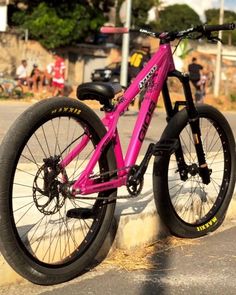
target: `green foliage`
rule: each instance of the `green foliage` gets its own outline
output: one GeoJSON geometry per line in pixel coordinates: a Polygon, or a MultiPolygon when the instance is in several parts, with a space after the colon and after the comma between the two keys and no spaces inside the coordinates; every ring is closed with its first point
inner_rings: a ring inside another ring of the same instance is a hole
{"type": "Polygon", "coordinates": [[[236,101],[236,93],[232,93],[231,95],[230,93],[230,98],[231,102],[235,103],[236,101]]]}
{"type": "MultiPolygon", "coordinates": [[[[206,22],[209,24],[217,24],[219,21],[219,16],[220,10],[218,9],[209,9],[205,11],[206,18],[206,22]]],[[[224,22],[226,23],[235,22],[236,17],[236,13],[232,11],[224,10],[224,22]]]]}
{"type": "MultiPolygon", "coordinates": [[[[218,9],[210,9],[205,11],[206,19],[207,24],[218,24],[219,22],[219,16],[220,10],[218,9]]],[[[236,45],[236,32],[235,30],[233,31],[224,31],[223,34],[223,43],[228,44],[232,43],[232,45],[236,45]]],[[[224,23],[230,23],[235,22],[236,18],[236,13],[232,11],[225,10],[224,13],[224,23]]]]}
{"type": "MultiPolygon", "coordinates": [[[[136,28],[145,26],[147,22],[148,12],[153,6],[157,6],[160,1],[156,0],[148,0],[144,1],[140,0],[132,0],[132,4],[131,21],[131,27],[136,27],[136,28]]],[[[119,11],[121,4],[125,1],[123,0],[118,0],[118,5],[117,12],[119,11]]],[[[117,25],[121,25],[121,24],[118,17],[117,20],[117,25]]]]}
{"type": "Polygon", "coordinates": [[[148,12],[152,6],[153,6],[155,1],[151,0],[141,1],[143,0],[133,0],[132,3],[132,19],[131,17],[132,22],[132,26],[137,27],[142,27],[146,25],[148,14],[148,12]]]}
{"type": "Polygon", "coordinates": [[[191,8],[188,5],[184,4],[176,4],[168,6],[162,11],[160,11],[160,20],[156,22],[153,22],[152,25],[158,31],[165,31],[182,30],[187,28],[193,25],[197,25],[201,24],[200,18],[198,14],[191,8]]]}
{"type": "Polygon", "coordinates": [[[182,40],[178,47],[177,51],[178,53],[178,57],[184,60],[193,49],[194,48],[189,48],[189,40],[185,39],[183,40],[182,40]]]}
{"type": "Polygon", "coordinates": [[[16,25],[20,26],[25,29],[29,29],[29,34],[30,38],[37,40],[44,46],[49,49],[76,43],[77,42],[83,42],[86,37],[95,33],[98,29],[107,20],[104,16],[104,10],[107,11],[114,1],[66,1],[64,0],[59,2],[55,0],[46,1],[44,2],[36,0],[30,1],[23,1],[26,5],[26,9],[19,10],[13,14],[11,21],[16,25]]]}

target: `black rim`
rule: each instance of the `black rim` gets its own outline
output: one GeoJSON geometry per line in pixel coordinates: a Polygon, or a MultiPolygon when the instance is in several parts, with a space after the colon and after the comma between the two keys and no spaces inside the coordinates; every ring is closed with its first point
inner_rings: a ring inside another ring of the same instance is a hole
{"type": "MultiPolygon", "coordinates": [[[[215,121],[201,117],[200,120],[200,125],[202,136],[203,145],[208,166],[212,171],[210,176],[211,180],[210,184],[206,185],[202,183],[202,179],[197,172],[196,175],[188,173],[188,179],[185,181],[181,181],[175,156],[173,154],[170,159],[168,174],[168,187],[171,203],[176,214],[184,223],[191,225],[199,225],[208,221],[213,218],[221,206],[228,188],[230,177],[230,166],[231,160],[228,140],[224,132],[215,121]]],[[[197,163],[197,159],[192,137],[192,133],[189,124],[180,132],[180,139],[185,161],[188,167],[198,166],[197,163]]]]}
{"type": "MultiPolygon", "coordinates": [[[[34,187],[43,188],[43,178],[42,168],[44,159],[50,156],[63,154],[63,156],[71,150],[83,135],[85,131],[84,125],[78,124],[77,118],[65,116],[56,117],[52,117],[42,122],[37,126],[23,145],[23,149],[19,156],[19,160],[16,166],[12,188],[12,212],[13,216],[12,221],[16,236],[20,245],[24,252],[39,264],[54,267],[61,267],[71,263],[83,255],[91,245],[96,237],[103,222],[106,211],[106,201],[98,200],[86,200],[65,198],[61,192],[55,195],[49,203],[47,201],[48,197],[43,195],[40,190],[36,190],[34,187]],[[81,218],[74,218],[68,217],[68,212],[74,208],[83,208],[80,210],[90,210],[91,214],[81,218]],[[43,207],[48,204],[43,210],[39,211],[39,204],[43,207]]],[[[66,171],[69,181],[73,181],[82,171],[94,148],[99,139],[94,130],[86,126],[86,132],[90,129],[91,141],[86,148],[86,153],[84,152],[69,165],[66,171]]],[[[103,156],[96,171],[98,174],[102,167],[104,170],[108,169],[106,161],[103,156]]],[[[58,175],[56,181],[61,181],[62,175],[58,175]]]]}

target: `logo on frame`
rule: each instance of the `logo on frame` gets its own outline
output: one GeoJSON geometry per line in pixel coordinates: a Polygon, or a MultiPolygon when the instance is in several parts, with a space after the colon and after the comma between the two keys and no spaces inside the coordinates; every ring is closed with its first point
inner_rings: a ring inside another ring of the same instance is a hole
{"type": "Polygon", "coordinates": [[[149,72],[139,83],[139,88],[140,90],[143,89],[149,80],[153,75],[154,74],[158,67],[155,65],[154,65],[149,72]]]}

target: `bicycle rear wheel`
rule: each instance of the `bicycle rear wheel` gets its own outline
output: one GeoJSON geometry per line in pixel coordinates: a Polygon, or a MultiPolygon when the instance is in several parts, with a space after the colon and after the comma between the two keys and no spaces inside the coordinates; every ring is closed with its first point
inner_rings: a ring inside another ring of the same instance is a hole
{"type": "Polygon", "coordinates": [[[16,99],[19,99],[23,97],[23,87],[20,85],[15,86],[12,90],[12,97],[16,99]]]}
{"type": "Polygon", "coordinates": [[[2,85],[0,85],[0,98],[3,98],[5,93],[4,89],[2,85]]]}
{"type": "MultiPolygon", "coordinates": [[[[52,98],[40,102],[31,107],[17,119],[2,142],[0,153],[0,214],[1,218],[0,229],[0,250],[10,265],[20,274],[34,283],[46,285],[54,284],[69,280],[84,271],[90,264],[101,247],[108,232],[114,215],[116,190],[110,190],[102,193],[90,195],[93,199],[89,200],[71,197],[65,185],[73,183],[84,169],[96,146],[107,131],[101,121],[95,113],[83,104],[78,101],[66,98],[52,98]],[[60,167],[59,163],[81,140],[87,134],[90,140],[81,153],[64,169],[60,167]]],[[[102,154],[98,164],[93,170],[94,174],[99,174],[116,168],[113,150],[109,148],[102,154]]],[[[105,179],[109,174],[105,174],[105,179]]]]}
{"type": "Polygon", "coordinates": [[[210,181],[208,185],[203,184],[202,180],[199,174],[197,157],[191,129],[189,124],[186,110],[179,112],[170,122],[164,135],[167,138],[175,138],[180,140],[185,163],[184,168],[184,172],[187,176],[187,180],[181,180],[179,169],[177,162],[179,160],[174,153],[171,157],[156,158],[154,163],[153,176],[154,193],[157,209],[164,222],[172,233],[178,236],[192,238],[201,236],[218,228],[223,221],[232,196],[235,183],[235,144],[233,135],[230,126],[222,114],[212,107],[205,105],[197,107],[200,123],[201,136],[207,164],[209,169],[211,170],[210,181]]]}

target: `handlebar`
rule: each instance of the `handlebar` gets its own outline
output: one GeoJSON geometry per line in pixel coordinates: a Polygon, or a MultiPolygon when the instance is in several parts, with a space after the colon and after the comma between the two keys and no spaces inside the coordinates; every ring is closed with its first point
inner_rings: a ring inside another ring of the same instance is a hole
{"type": "Polygon", "coordinates": [[[227,24],[215,25],[203,25],[204,31],[209,32],[217,31],[226,30],[234,30],[236,28],[236,24],[234,23],[225,23],[227,24]]]}
{"type": "MultiPolygon", "coordinates": [[[[202,34],[196,38],[199,38],[203,36],[207,37],[209,39],[213,39],[211,35],[212,31],[213,32],[224,30],[233,30],[236,28],[236,24],[234,23],[224,23],[226,24],[216,25],[201,25],[194,27],[188,28],[190,29],[180,31],[164,32],[154,32],[144,29],[129,29],[125,27],[101,27],[100,32],[108,34],[114,34],[118,33],[120,34],[132,32],[139,32],[157,38],[165,40],[174,41],[172,40],[188,37],[190,38],[191,33],[198,33],[202,34]]],[[[195,38],[197,37],[193,38],[191,39],[197,39],[195,38]]]]}

